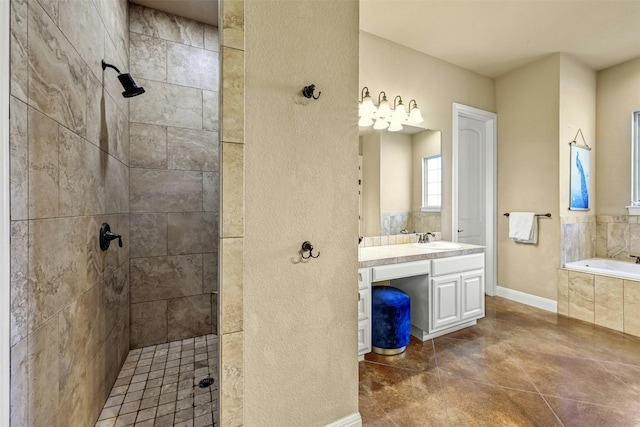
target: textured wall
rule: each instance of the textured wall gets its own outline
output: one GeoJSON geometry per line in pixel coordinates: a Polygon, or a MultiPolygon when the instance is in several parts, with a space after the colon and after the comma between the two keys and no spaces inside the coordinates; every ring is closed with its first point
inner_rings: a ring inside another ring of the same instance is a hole
{"type": "Polygon", "coordinates": [[[358,57],[358,2],[330,1],[281,2],[277,1],[253,1],[246,6],[246,188],[246,223],[244,243],[244,424],[250,426],[321,426],[356,413],[358,409],[357,316],[357,221],[358,137],[357,133],[358,57]],[[298,262],[298,251],[305,240],[310,240],[322,256],[308,262],[298,262]],[[320,100],[309,100],[301,96],[302,87],[313,82],[322,93],[320,100]]]}
{"type": "Polygon", "coordinates": [[[559,101],[560,55],[551,55],[498,78],[496,82],[496,103],[499,116],[498,125],[499,144],[498,155],[498,213],[517,211],[552,212],[553,218],[540,218],[538,244],[534,245],[517,244],[508,238],[508,219],[502,216],[498,217],[498,285],[556,301],[556,279],[560,256],[559,183],[559,101]]]}
{"type": "Polygon", "coordinates": [[[74,425],[93,426],[129,348],[129,119],[128,103],[120,94],[120,85],[113,70],[102,71],[100,62],[103,57],[123,70],[128,67],[127,1],[29,0],[11,0],[11,264],[12,426],[29,426],[74,425]],[[109,222],[113,230],[123,235],[124,248],[113,247],[104,253],[98,247],[98,231],[101,222],[109,222]]]}
{"type": "Polygon", "coordinates": [[[130,131],[131,157],[131,344],[133,348],[211,333],[215,326],[217,298],[217,271],[219,192],[218,107],[218,28],[136,5],[130,5],[130,43],[131,73],[147,91],[144,95],[131,99],[130,131]]]}
{"type": "Polygon", "coordinates": [[[600,146],[595,159],[599,173],[596,177],[596,190],[598,194],[597,215],[627,215],[625,206],[629,205],[631,197],[631,128],[632,112],[640,109],[637,95],[640,91],[640,57],[619,65],[597,72],[597,83],[596,138],[600,146]]]}

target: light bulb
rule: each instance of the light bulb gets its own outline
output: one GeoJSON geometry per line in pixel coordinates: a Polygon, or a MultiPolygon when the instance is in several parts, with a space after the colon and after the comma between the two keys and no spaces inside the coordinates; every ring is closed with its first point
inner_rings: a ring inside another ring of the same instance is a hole
{"type": "Polygon", "coordinates": [[[399,131],[403,129],[403,127],[400,122],[392,122],[388,128],[388,131],[393,132],[399,131]]]}
{"type": "Polygon", "coordinates": [[[375,122],[375,123],[373,128],[377,130],[383,130],[389,127],[389,122],[382,118],[378,118],[375,122]]]}
{"type": "Polygon", "coordinates": [[[408,122],[412,124],[418,124],[423,122],[424,120],[418,107],[416,107],[412,109],[408,119],[408,122]]]}
{"type": "Polygon", "coordinates": [[[365,115],[361,117],[358,122],[358,126],[363,127],[367,127],[373,125],[374,123],[370,115],[365,115]]]}

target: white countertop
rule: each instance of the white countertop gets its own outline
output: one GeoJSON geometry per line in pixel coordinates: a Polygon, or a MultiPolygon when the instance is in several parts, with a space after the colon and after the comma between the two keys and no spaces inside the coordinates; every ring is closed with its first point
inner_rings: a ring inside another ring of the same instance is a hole
{"type": "Polygon", "coordinates": [[[471,254],[484,252],[484,246],[473,245],[462,243],[457,243],[462,247],[455,249],[435,249],[422,246],[418,246],[413,243],[408,244],[377,246],[359,248],[359,265],[361,268],[374,266],[439,258],[471,254]]]}

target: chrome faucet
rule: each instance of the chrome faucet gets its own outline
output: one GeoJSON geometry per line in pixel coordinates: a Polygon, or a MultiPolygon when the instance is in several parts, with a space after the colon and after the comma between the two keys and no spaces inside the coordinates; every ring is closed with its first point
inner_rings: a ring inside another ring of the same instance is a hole
{"type": "Polygon", "coordinates": [[[430,236],[435,238],[435,234],[431,232],[427,232],[425,233],[419,233],[418,236],[418,243],[430,243],[430,236]]]}

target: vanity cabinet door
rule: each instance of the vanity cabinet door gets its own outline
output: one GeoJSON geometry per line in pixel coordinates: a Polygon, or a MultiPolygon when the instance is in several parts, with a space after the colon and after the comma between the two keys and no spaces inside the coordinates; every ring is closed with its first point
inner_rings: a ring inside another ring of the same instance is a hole
{"type": "Polygon", "coordinates": [[[358,354],[361,355],[371,352],[371,288],[370,269],[363,268],[358,270],[358,354]]]}
{"type": "Polygon", "coordinates": [[[484,315],[484,270],[478,270],[462,273],[461,276],[462,298],[462,320],[481,317],[484,315]]]}
{"type": "Polygon", "coordinates": [[[429,330],[430,333],[446,328],[461,321],[462,317],[461,312],[461,274],[452,274],[431,279],[430,288],[431,314],[431,322],[429,330]]]}

